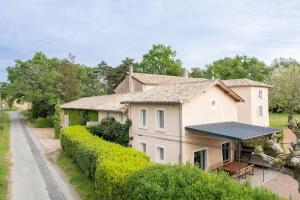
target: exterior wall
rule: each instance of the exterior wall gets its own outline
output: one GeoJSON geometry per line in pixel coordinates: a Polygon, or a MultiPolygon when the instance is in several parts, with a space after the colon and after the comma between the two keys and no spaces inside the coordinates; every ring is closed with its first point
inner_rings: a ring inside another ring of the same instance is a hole
{"type": "Polygon", "coordinates": [[[198,124],[215,123],[220,122],[233,121],[237,121],[237,103],[230,96],[225,94],[223,90],[216,86],[214,86],[206,91],[206,93],[194,98],[190,102],[183,105],[182,108],[182,116],[183,128],[186,126],[198,124]],[[216,100],[216,106],[212,108],[212,100],[216,100]]]}
{"type": "Polygon", "coordinates": [[[238,121],[242,123],[245,123],[255,125],[268,127],[269,125],[269,117],[268,108],[269,110],[268,101],[268,88],[260,87],[233,87],[235,88],[231,88],[242,97],[245,101],[245,103],[239,103],[238,106],[238,121]],[[263,106],[263,116],[259,116],[259,106],[263,106]],[[259,93],[260,89],[262,92],[262,99],[259,98],[259,93]]]}
{"type": "MultiPolygon", "coordinates": [[[[200,137],[199,134],[195,135],[185,131],[184,127],[189,125],[229,121],[237,121],[237,104],[234,99],[225,94],[220,88],[216,86],[209,89],[206,93],[196,97],[182,106],[182,116],[183,150],[182,154],[183,162],[193,162],[194,151],[203,148],[208,148],[208,170],[213,165],[222,161],[222,143],[227,140],[215,137],[200,137]],[[217,104],[215,108],[210,107],[212,99],[216,100],[217,104]],[[211,146],[216,146],[216,148],[212,148],[211,146]]],[[[157,146],[165,148],[165,163],[175,164],[179,163],[180,147],[179,139],[180,133],[180,105],[165,105],[143,104],[131,104],[129,110],[129,116],[132,121],[132,125],[130,128],[130,137],[132,137],[131,146],[136,149],[141,150],[141,143],[146,143],[147,149],[147,153],[152,161],[157,161],[157,146]],[[156,108],[161,108],[165,110],[165,131],[156,130],[156,108]],[[140,109],[147,109],[147,128],[140,128],[140,109]]]]}
{"type": "Polygon", "coordinates": [[[231,150],[230,162],[231,161],[233,161],[235,157],[236,143],[236,142],[221,138],[215,137],[211,137],[204,134],[195,133],[188,131],[186,131],[186,133],[183,145],[183,161],[184,163],[189,162],[193,163],[194,159],[194,152],[197,151],[205,149],[207,150],[207,161],[206,159],[207,166],[206,170],[212,170],[216,164],[217,164],[223,161],[222,152],[222,144],[226,142],[230,142],[231,150]]]}
{"type": "Polygon", "coordinates": [[[252,110],[251,115],[252,113],[252,124],[255,125],[268,127],[269,125],[269,116],[268,93],[268,88],[254,87],[252,87],[251,90],[251,94],[252,110]],[[259,113],[259,106],[262,106],[263,110],[263,116],[260,116],[259,113]],[[263,91],[262,92],[262,99],[259,98],[259,90],[263,91]]]}
{"type": "Polygon", "coordinates": [[[152,161],[157,161],[157,146],[165,148],[165,163],[169,163],[173,164],[178,163],[179,157],[179,144],[178,140],[179,134],[179,105],[162,105],[136,104],[130,106],[129,112],[129,116],[132,121],[132,125],[129,130],[130,135],[133,139],[131,142],[131,146],[136,149],[140,150],[140,142],[146,143],[147,149],[147,153],[152,161]],[[156,128],[156,108],[161,108],[165,110],[165,128],[163,131],[156,128]],[[147,110],[147,128],[140,128],[140,109],[142,108],[147,110]]]}
{"type": "MultiPolygon", "coordinates": [[[[116,87],[114,91],[115,91],[116,95],[117,94],[129,93],[129,86],[130,88],[129,78],[130,78],[128,74],[123,80],[123,81],[119,83],[117,87],[116,87]]],[[[143,91],[144,89],[143,84],[140,82],[134,79],[132,79],[132,86],[133,92],[143,91]]]]}
{"type": "Polygon", "coordinates": [[[124,123],[127,119],[128,118],[126,113],[119,112],[103,111],[99,111],[98,114],[98,122],[100,123],[103,119],[107,117],[107,115],[110,117],[114,118],[117,121],[121,123],[124,123]],[[123,115],[123,122],[121,116],[119,115],[123,115]]]}
{"type": "Polygon", "coordinates": [[[130,92],[129,91],[129,76],[127,75],[123,80],[123,81],[118,84],[114,91],[115,91],[116,94],[121,94],[130,92]]]}

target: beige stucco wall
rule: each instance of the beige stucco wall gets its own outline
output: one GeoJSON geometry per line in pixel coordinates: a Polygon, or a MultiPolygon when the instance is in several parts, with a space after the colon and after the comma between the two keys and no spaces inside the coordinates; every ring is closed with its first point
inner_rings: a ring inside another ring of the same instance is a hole
{"type": "Polygon", "coordinates": [[[233,87],[235,88],[231,88],[242,97],[245,101],[245,103],[239,103],[238,106],[238,121],[242,123],[244,123],[261,126],[269,126],[268,97],[268,88],[258,87],[233,87]],[[259,116],[259,106],[263,106],[263,117],[259,116]],[[263,98],[261,100],[259,97],[259,90],[261,90],[263,94],[263,98]]]}
{"type": "Polygon", "coordinates": [[[130,92],[129,91],[129,79],[128,74],[117,86],[114,91],[115,91],[116,94],[121,94],[130,92]]]}
{"type": "Polygon", "coordinates": [[[182,109],[183,123],[183,127],[190,125],[210,123],[220,122],[233,121],[237,121],[237,104],[233,98],[228,95],[222,90],[219,87],[215,86],[205,91],[207,92],[193,99],[188,103],[182,105],[182,109]],[[216,100],[216,107],[212,107],[212,99],[216,100]]]}
{"type": "Polygon", "coordinates": [[[130,128],[130,135],[133,139],[131,142],[132,147],[136,149],[140,150],[140,143],[142,142],[146,143],[147,147],[147,153],[152,161],[157,161],[157,147],[159,146],[165,148],[165,162],[173,164],[178,163],[179,157],[179,141],[178,143],[179,135],[179,109],[178,105],[158,105],[140,104],[130,105],[129,116],[132,121],[132,125],[130,128]],[[158,130],[156,127],[156,108],[163,108],[165,111],[165,130],[158,130]],[[140,128],[139,121],[140,123],[140,109],[142,108],[147,110],[147,128],[140,128]]]}
{"type": "MultiPolygon", "coordinates": [[[[180,146],[179,142],[180,130],[179,118],[180,110],[180,106],[176,105],[132,104],[129,109],[129,116],[132,121],[132,125],[130,129],[130,135],[133,139],[131,142],[132,147],[141,151],[141,147],[140,143],[146,143],[147,149],[147,153],[152,161],[157,161],[157,147],[159,146],[165,148],[165,162],[173,164],[179,163],[180,146]],[[165,131],[156,130],[156,108],[161,108],[165,110],[165,131]],[[140,118],[140,109],[142,108],[147,110],[147,128],[141,128],[139,124],[140,118]]],[[[233,99],[223,92],[220,88],[216,86],[209,89],[203,94],[193,99],[188,103],[184,104],[182,107],[183,127],[182,125],[183,141],[183,162],[193,162],[194,151],[203,148],[208,148],[208,169],[214,164],[222,161],[222,155],[221,146],[224,139],[212,137],[208,139],[207,137],[201,137],[193,135],[185,131],[184,127],[189,125],[229,121],[237,121],[237,104],[234,99],[233,99]],[[211,100],[216,99],[217,105],[214,109],[211,106],[211,100]],[[209,147],[214,144],[216,148],[209,147]]]]}
{"type": "Polygon", "coordinates": [[[230,142],[231,150],[231,154],[230,158],[232,162],[233,161],[235,157],[236,142],[227,139],[215,137],[212,137],[205,134],[200,134],[199,132],[187,131],[186,130],[185,134],[183,146],[183,160],[185,163],[188,162],[193,162],[194,158],[194,152],[197,151],[206,149],[207,151],[207,170],[211,170],[215,165],[223,161],[222,152],[222,144],[226,142],[230,142]]]}
{"type": "MultiPolygon", "coordinates": [[[[130,78],[128,74],[123,80],[123,81],[119,83],[117,87],[116,87],[114,91],[115,91],[116,94],[121,94],[130,92],[129,91],[129,87],[130,83],[129,82],[129,78],[130,78]]],[[[143,91],[144,89],[144,85],[140,82],[133,78],[131,79],[132,81],[132,86],[133,92],[143,91]]]]}

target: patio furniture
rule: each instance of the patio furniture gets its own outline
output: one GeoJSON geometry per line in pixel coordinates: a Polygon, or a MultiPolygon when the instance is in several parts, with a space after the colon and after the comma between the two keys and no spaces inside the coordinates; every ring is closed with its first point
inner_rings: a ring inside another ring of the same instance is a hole
{"type": "Polygon", "coordinates": [[[248,163],[242,162],[233,161],[233,162],[225,164],[224,163],[223,170],[226,171],[231,176],[235,175],[239,176],[243,178],[246,177],[247,174],[253,175],[254,171],[254,165],[249,165],[248,163]]]}

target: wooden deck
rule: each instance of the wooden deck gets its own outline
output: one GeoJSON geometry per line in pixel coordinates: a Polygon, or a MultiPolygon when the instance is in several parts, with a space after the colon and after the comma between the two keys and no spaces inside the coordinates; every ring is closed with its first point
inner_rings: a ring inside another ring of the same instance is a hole
{"type": "Polygon", "coordinates": [[[238,174],[236,175],[243,175],[245,171],[246,174],[248,170],[247,169],[252,166],[253,169],[253,166],[248,164],[249,163],[241,162],[240,163],[237,161],[232,161],[234,162],[227,163],[223,165],[222,169],[228,173],[229,173],[230,176],[238,174]]]}

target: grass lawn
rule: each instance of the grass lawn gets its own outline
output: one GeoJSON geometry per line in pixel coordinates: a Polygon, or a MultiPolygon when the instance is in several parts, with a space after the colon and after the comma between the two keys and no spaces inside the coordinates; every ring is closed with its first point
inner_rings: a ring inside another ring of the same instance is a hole
{"type": "Polygon", "coordinates": [[[56,159],[58,166],[64,171],[68,178],[70,183],[71,183],[81,198],[83,200],[93,200],[95,199],[94,182],[87,178],[85,175],[76,165],[65,153],[60,153],[56,159]]]}
{"type": "Polygon", "coordinates": [[[9,169],[9,162],[8,158],[9,144],[9,117],[7,113],[5,112],[1,112],[0,110],[0,200],[4,200],[6,199],[7,191],[7,186],[8,182],[7,181],[9,169]]]}
{"type": "MultiPolygon", "coordinates": [[[[270,123],[270,127],[275,128],[283,129],[287,127],[287,123],[288,115],[287,113],[270,113],[269,116],[270,123]]],[[[300,121],[300,114],[295,114],[294,117],[294,119],[296,119],[300,121]]]]}

